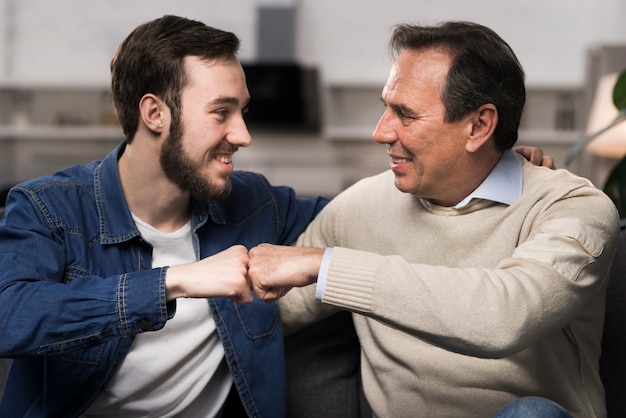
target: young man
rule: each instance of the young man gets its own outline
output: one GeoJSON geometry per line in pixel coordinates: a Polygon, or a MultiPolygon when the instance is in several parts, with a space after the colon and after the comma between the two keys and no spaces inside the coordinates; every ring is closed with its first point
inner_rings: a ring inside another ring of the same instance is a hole
{"type": "Polygon", "coordinates": [[[391,171],[363,180],[339,195],[325,208],[298,241],[303,248],[263,245],[250,251],[249,273],[258,296],[269,301],[284,295],[292,286],[300,286],[280,301],[285,325],[295,329],[340,309],[351,311],[360,342],[364,391],[376,417],[470,417],[510,416],[527,407],[533,416],[603,417],[606,413],[598,366],[604,309],[604,293],[618,234],[618,214],[612,202],[588,181],[564,171],[534,167],[516,156],[513,151],[525,99],[524,72],[510,47],[491,29],[472,23],[450,22],[437,26],[398,25],[390,42],[397,56],[381,96],[385,109],[374,133],[374,141],[386,145],[391,171]]]}
{"type": "Polygon", "coordinates": [[[0,357],[15,358],[0,406],[1,417],[152,416],[212,417],[220,415],[232,386],[236,389],[247,416],[281,417],[285,415],[285,393],[283,339],[278,308],[255,299],[247,279],[248,248],[263,242],[287,244],[293,241],[325,203],[325,199],[298,200],[291,189],[272,186],[259,174],[233,172],[233,153],[252,142],[243,118],[249,97],[242,68],[235,55],[240,41],[234,35],[185,18],[166,16],[137,27],[120,46],[111,63],[113,97],[126,141],[100,162],[68,168],[56,174],[17,185],[8,196],[6,214],[0,224],[0,357]]]}

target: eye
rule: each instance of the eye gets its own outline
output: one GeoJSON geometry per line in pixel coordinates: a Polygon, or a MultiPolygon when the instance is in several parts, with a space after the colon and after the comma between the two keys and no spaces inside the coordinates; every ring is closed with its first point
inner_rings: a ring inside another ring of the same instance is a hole
{"type": "Polygon", "coordinates": [[[383,103],[386,108],[391,108],[393,112],[397,117],[403,121],[409,122],[418,118],[414,114],[410,109],[403,105],[396,105],[392,104],[388,105],[385,103],[383,103]]]}
{"type": "Polygon", "coordinates": [[[405,120],[412,121],[417,119],[417,117],[410,115],[407,114],[403,112],[400,112],[400,117],[405,120]]]}
{"type": "Polygon", "coordinates": [[[404,123],[409,123],[419,118],[409,109],[403,106],[398,106],[395,110],[398,116],[403,122],[404,123]]]}
{"type": "Polygon", "coordinates": [[[229,113],[228,109],[224,108],[221,108],[214,111],[214,113],[218,115],[222,120],[227,118],[227,117],[229,113]]]}

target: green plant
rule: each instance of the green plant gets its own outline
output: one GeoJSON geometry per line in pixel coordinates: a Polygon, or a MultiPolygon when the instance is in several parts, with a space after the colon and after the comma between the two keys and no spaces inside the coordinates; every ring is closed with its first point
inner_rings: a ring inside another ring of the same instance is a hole
{"type": "MultiPolygon", "coordinates": [[[[597,137],[619,123],[626,121],[626,69],[618,77],[615,85],[613,89],[612,99],[614,104],[618,110],[618,114],[610,124],[603,128],[586,136],[577,144],[572,149],[568,154],[565,161],[565,165],[569,166],[574,159],[584,150],[585,146],[597,137]]],[[[622,219],[622,224],[626,218],[626,155],[612,170],[607,179],[603,189],[606,194],[612,199],[616,206],[622,219]]]]}

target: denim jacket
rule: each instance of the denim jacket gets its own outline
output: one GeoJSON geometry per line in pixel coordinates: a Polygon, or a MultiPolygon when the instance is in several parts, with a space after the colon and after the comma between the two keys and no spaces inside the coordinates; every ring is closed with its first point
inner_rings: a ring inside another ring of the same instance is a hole
{"type": "MultiPolygon", "coordinates": [[[[68,168],[52,176],[26,182],[13,188],[7,199],[6,213],[0,224],[0,357],[15,358],[0,405],[1,417],[75,417],[85,411],[111,379],[130,349],[135,334],[161,329],[175,313],[176,302],[166,303],[165,278],[167,267],[151,269],[151,246],[140,237],[124,197],[117,169],[117,160],[125,148],[122,143],[102,161],[68,168]]],[[[236,171],[232,176],[233,192],[221,201],[192,201],[192,228],[196,255],[202,259],[238,243],[250,248],[260,243],[290,244],[327,202],[324,198],[298,199],[291,188],[271,186],[262,175],[236,171]]],[[[285,387],[283,337],[277,305],[256,300],[250,304],[237,304],[226,298],[212,298],[208,300],[234,381],[244,407],[250,417],[280,417],[285,415],[285,387]]]]}

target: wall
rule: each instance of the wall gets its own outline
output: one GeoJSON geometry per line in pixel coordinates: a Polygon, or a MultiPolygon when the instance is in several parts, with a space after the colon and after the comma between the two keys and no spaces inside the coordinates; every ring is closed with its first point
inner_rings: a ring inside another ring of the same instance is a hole
{"type": "Polygon", "coordinates": [[[107,86],[109,79],[109,61],[118,44],[136,25],[166,13],[181,14],[236,33],[242,38],[242,48],[240,54],[241,61],[254,61],[258,56],[259,10],[267,7],[296,9],[295,55],[300,62],[319,68],[323,84],[329,87],[351,85],[381,86],[387,76],[390,60],[386,46],[391,26],[406,21],[430,23],[450,19],[469,19],[488,25],[500,33],[513,47],[527,72],[528,85],[532,88],[574,88],[586,85],[587,51],[594,46],[626,42],[626,3],[622,0],[524,0],[501,2],[491,1],[443,0],[432,2],[409,0],[236,0],[180,0],[173,2],[166,0],[0,0],[0,85],[90,85],[107,86]]]}
{"type": "Polygon", "coordinates": [[[329,83],[376,82],[386,77],[389,61],[385,50],[390,31],[394,24],[408,22],[433,23],[443,20],[471,20],[490,26],[506,39],[518,55],[527,73],[529,86],[566,86],[579,85],[584,82],[585,56],[587,48],[595,44],[626,40],[626,30],[623,23],[626,18],[626,6],[623,0],[550,0],[494,1],[441,0],[437,1],[393,0],[384,1],[372,0],[358,1],[312,0],[300,2],[300,32],[299,49],[302,59],[318,62],[326,72],[325,78],[329,83]]]}
{"type": "MultiPolygon", "coordinates": [[[[527,0],[514,2],[447,0],[432,2],[409,0],[236,0],[130,0],[0,0],[0,183],[13,182],[48,173],[71,163],[79,163],[102,157],[122,136],[109,127],[81,125],[106,125],[111,112],[106,91],[109,81],[109,61],[118,44],[138,24],[166,13],[181,14],[236,33],[242,38],[241,61],[254,61],[258,55],[258,12],[261,7],[295,8],[295,56],[299,62],[319,68],[324,128],[318,135],[253,132],[255,144],[237,155],[236,162],[238,168],[262,171],[275,183],[294,185],[302,194],[335,194],[358,178],[384,170],[388,162],[382,148],[371,142],[370,135],[383,108],[378,99],[391,61],[386,46],[390,29],[394,24],[406,21],[431,23],[448,19],[474,20],[492,27],[507,39],[520,58],[528,76],[528,103],[524,116],[520,142],[541,147],[555,157],[561,168],[568,149],[582,136],[590,87],[593,82],[588,74],[589,49],[598,44],[626,43],[626,3],[621,0],[527,0]],[[565,130],[556,122],[562,97],[569,97],[575,118],[565,130]]],[[[569,168],[601,185],[608,161],[591,171],[582,159],[569,168]]]]}
{"type": "Polygon", "coordinates": [[[23,84],[44,84],[107,85],[109,78],[109,62],[117,46],[130,31],[139,24],[165,14],[177,14],[197,19],[222,29],[235,31],[243,39],[252,41],[244,43],[241,53],[242,57],[251,57],[254,51],[255,14],[258,0],[239,0],[235,2],[227,0],[180,0],[176,1],[158,0],[0,0],[0,32],[4,63],[0,68],[4,70],[0,77],[0,82],[23,84]]]}
{"type": "Polygon", "coordinates": [[[379,83],[385,80],[389,64],[386,46],[391,25],[407,21],[429,23],[447,19],[469,19],[491,26],[507,40],[518,54],[527,72],[529,85],[579,85],[584,82],[584,62],[586,49],[594,44],[626,40],[626,4],[621,0],[555,0],[493,1],[441,0],[436,2],[409,0],[239,0],[130,0],[0,0],[0,79],[0,83],[49,83],[108,84],[108,62],[120,41],[139,23],[166,13],[182,14],[221,28],[234,31],[243,39],[241,59],[255,59],[257,51],[256,39],[257,9],[262,6],[297,7],[297,55],[300,60],[320,67],[324,80],[329,83],[379,83]]]}

